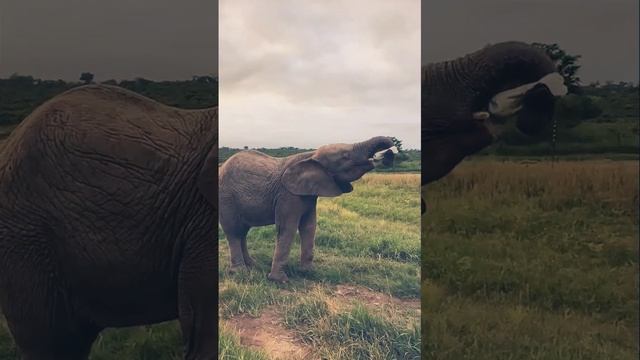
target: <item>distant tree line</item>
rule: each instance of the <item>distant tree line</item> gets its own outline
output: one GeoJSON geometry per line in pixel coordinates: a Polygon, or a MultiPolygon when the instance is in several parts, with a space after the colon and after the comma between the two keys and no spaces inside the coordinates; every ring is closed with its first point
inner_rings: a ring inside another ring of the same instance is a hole
{"type": "MultiPolygon", "coordinates": [[[[94,75],[88,72],[84,72],[79,76],[80,82],[68,82],[61,80],[45,80],[37,79],[31,76],[15,74],[6,79],[0,79],[0,126],[16,124],[23,120],[28,114],[45,101],[65,91],[75,87],[93,83],[94,75]]],[[[136,92],[168,105],[183,108],[203,108],[218,105],[218,78],[211,76],[194,76],[189,80],[165,81],[154,81],[142,78],[118,81],[114,80],[103,81],[102,84],[119,86],[136,92]]]]}
{"type": "MultiPolygon", "coordinates": [[[[403,148],[400,140],[394,138],[400,153],[396,155],[393,166],[387,169],[379,168],[375,171],[420,171],[421,158],[421,154],[420,150],[410,149],[408,150],[403,148]]],[[[275,157],[284,157],[300,153],[314,150],[315,149],[310,149],[291,147],[269,148],[264,148],[251,148],[250,150],[256,150],[275,157]]],[[[233,155],[240,151],[249,150],[248,146],[246,146],[241,149],[237,148],[223,147],[219,149],[219,163],[221,164],[233,155]]]]}
{"type": "MultiPolygon", "coordinates": [[[[502,125],[502,133],[496,142],[482,153],[487,154],[547,155],[554,153],[601,153],[606,152],[637,153],[640,148],[638,134],[640,94],[637,84],[626,82],[613,82],[582,84],[578,75],[580,70],[579,55],[568,54],[556,44],[533,44],[544,49],[556,63],[559,71],[563,76],[570,93],[556,102],[555,124],[557,128],[556,142],[552,142],[552,125],[536,137],[524,136],[514,128],[514,121],[508,121],[502,125]]],[[[0,138],[7,135],[13,125],[17,124],[39,105],[58,94],[77,86],[94,83],[94,74],[82,71],[77,82],[38,79],[31,76],[15,74],[5,79],[0,79],[0,138]]],[[[129,80],[107,80],[100,83],[126,88],[168,105],[183,108],[203,108],[218,105],[218,78],[213,76],[193,76],[190,80],[167,81],[156,81],[140,78],[129,80]]],[[[397,168],[415,168],[420,162],[420,151],[406,150],[397,155],[397,168]]],[[[257,149],[275,156],[285,156],[309,149],[285,148],[275,149],[257,149]]],[[[221,148],[219,161],[224,161],[239,149],[221,148]]],[[[396,144],[401,148],[403,143],[396,139],[396,144]]]]}

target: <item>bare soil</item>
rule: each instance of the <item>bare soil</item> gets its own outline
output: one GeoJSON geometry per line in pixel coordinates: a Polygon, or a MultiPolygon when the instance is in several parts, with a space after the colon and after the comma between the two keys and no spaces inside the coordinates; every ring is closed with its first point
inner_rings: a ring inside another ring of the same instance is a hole
{"type": "Polygon", "coordinates": [[[260,317],[256,318],[245,315],[237,316],[227,321],[230,326],[235,329],[239,336],[242,345],[259,349],[267,354],[271,358],[281,360],[289,359],[293,360],[302,359],[312,359],[312,351],[306,346],[296,339],[294,333],[288,330],[282,326],[274,307],[268,307],[261,313],[260,317]]]}
{"type": "MultiPolygon", "coordinates": [[[[246,315],[235,316],[227,321],[231,328],[235,329],[242,345],[263,351],[272,359],[289,359],[293,360],[304,359],[314,359],[313,349],[303,343],[296,337],[294,332],[287,329],[281,324],[281,319],[276,310],[277,306],[269,306],[257,318],[246,315]]],[[[360,286],[350,285],[337,285],[331,297],[327,299],[331,310],[336,311],[346,308],[355,301],[361,302],[366,306],[371,308],[392,307],[412,311],[420,312],[420,299],[404,299],[398,298],[360,286]]]]}

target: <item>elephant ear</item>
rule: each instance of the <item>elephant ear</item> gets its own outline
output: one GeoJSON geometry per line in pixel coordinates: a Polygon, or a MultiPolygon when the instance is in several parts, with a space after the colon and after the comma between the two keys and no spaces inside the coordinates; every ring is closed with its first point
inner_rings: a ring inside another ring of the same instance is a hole
{"type": "Polygon", "coordinates": [[[338,185],[321,164],[313,159],[306,159],[293,164],[284,173],[282,179],[283,184],[288,191],[296,195],[313,195],[327,197],[333,197],[341,195],[343,193],[338,185]]]}
{"type": "Polygon", "coordinates": [[[218,204],[217,191],[218,183],[217,185],[218,173],[218,146],[216,142],[207,155],[204,162],[197,179],[197,185],[200,192],[207,200],[210,203],[216,207],[218,204]]]}

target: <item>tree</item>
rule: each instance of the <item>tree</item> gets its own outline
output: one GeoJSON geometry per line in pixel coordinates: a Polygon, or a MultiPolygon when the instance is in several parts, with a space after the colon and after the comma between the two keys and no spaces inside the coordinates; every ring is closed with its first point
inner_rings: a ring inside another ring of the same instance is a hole
{"type": "Polygon", "coordinates": [[[555,111],[555,116],[557,116],[559,125],[564,128],[571,128],[576,126],[585,120],[593,119],[601,115],[603,111],[601,108],[591,97],[587,96],[572,94],[570,94],[558,100],[555,111]]]}
{"type": "Polygon", "coordinates": [[[582,55],[572,55],[560,48],[558,44],[554,43],[553,44],[533,43],[533,46],[543,49],[547,54],[556,64],[557,70],[564,78],[564,82],[568,89],[569,93],[580,93],[580,83],[581,79],[576,75],[581,66],[578,62],[582,55]]]}
{"type": "Polygon", "coordinates": [[[85,84],[89,84],[93,82],[94,76],[95,75],[89,72],[82,72],[80,76],[80,80],[85,84]]]}
{"type": "Polygon", "coordinates": [[[402,141],[395,137],[392,137],[392,141],[400,153],[403,150],[402,145],[402,141]]]}
{"type": "Polygon", "coordinates": [[[401,140],[395,137],[392,137],[392,143],[393,141],[395,147],[399,150],[398,151],[397,155],[396,153],[394,159],[394,164],[398,164],[409,159],[409,156],[404,152],[403,145],[401,140]]]}

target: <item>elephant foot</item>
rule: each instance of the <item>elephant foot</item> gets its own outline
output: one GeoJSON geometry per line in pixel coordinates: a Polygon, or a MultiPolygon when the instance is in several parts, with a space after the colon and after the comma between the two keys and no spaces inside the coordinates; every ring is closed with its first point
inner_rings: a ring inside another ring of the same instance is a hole
{"type": "Polygon", "coordinates": [[[236,274],[244,270],[245,269],[245,265],[243,264],[239,264],[235,265],[231,265],[228,271],[230,275],[231,274],[236,274]]]}
{"type": "Polygon", "coordinates": [[[289,281],[287,275],[282,271],[274,273],[275,272],[270,272],[267,277],[270,281],[272,281],[280,283],[286,283],[289,281]]]}
{"type": "Polygon", "coordinates": [[[314,268],[313,263],[302,263],[299,268],[300,272],[305,273],[310,273],[314,271],[314,268]]]}

